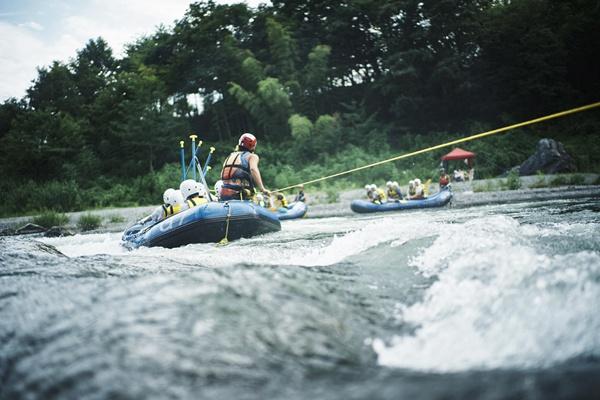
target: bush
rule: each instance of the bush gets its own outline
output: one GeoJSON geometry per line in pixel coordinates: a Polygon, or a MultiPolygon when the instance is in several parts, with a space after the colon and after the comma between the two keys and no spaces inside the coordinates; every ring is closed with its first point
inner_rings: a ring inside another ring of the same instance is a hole
{"type": "Polygon", "coordinates": [[[576,174],[571,176],[570,183],[573,185],[584,185],[585,183],[585,176],[581,174],[576,174]]]}
{"type": "Polygon", "coordinates": [[[78,184],[73,181],[62,182],[52,181],[41,186],[41,187],[37,195],[37,201],[45,207],[55,210],[64,212],[71,211],[76,211],[82,209],[82,201],[78,184]]]}
{"type": "Polygon", "coordinates": [[[340,193],[334,186],[330,186],[325,189],[327,203],[335,203],[340,200],[339,199],[340,193]]]}
{"type": "Polygon", "coordinates": [[[61,226],[65,225],[69,222],[69,218],[67,215],[53,211],[47,211],[35,217],[34,217],[32,222],[43,227],[48,228],[55,226],[61,226]]]}
{"type": "Polygon", "coordinates": [[[109,217],[109,222],[112,223],[120,223],[125,221],[125,219],[122,215],[116,214],[111,214],[109,217]]]}
{"type": "Polygon", "coordinates": [[[493,181],[489,180],[487,180],[482,184],[478,184],[474,185],[473,190],[475,192],[489,192],[494,191],[496,190],[496,186],[493,181]]]}
{"type": "Polygon", "coordinates": [[[313,128],[313,123],[306,117],[298,114],[294,114],[288,119],[288,123],[291,131],[292,137],[300,141],[307,140],[311,137],[313,128]]]}
{"type": "Polygon", "coordinates": [[[566,175],[557,175],[550,181],[549,185],[553,187],[561,186],[565,186],[569,184],[569,180],[566,175]]]}
{"type": "Polygon", "coordinates": [[[531,188],[543,188],[548,186],[545,175],[542,171],[537,171],[536,176],[537,174],[537,181],[528,186],[531,188]]]}
{"type": "Polygon", "coordinates": [[[505,180],[501,183],[503,191],[504,190],[518,190],[522,185],[520,177],[517,171],[515,170],[511,170],[508,174],[506,180],[505,180]]]}
{"type": "Polygon", "coordinates": [[[101,224],[102,218],[98,216],[89,213],[81,216],[77,223],[78,228],[84,231],[89,231],[98,228],[101,224]]]}

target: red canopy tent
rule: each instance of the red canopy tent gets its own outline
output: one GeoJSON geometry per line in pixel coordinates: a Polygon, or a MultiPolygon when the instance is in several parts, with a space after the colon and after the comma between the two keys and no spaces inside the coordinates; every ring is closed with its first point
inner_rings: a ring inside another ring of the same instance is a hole
{"type": "Polygon", "coordinates": [[[473,159],[476,155],[475,153],[464,150],[459,148],[456,148],[452,150],[452,151],[445,155],[441,158],[443,161],[454,160],[465,160],[465,159],[469,160],[473,159]]]}
{"type": "Polygon", "coordinates": [[[445,162],[452,160],[466,160],[469,168],[472,168],[472,161],[474,157],[475,159],[476,154],[472,152],[467,151],[460,148],[455,148],[450,152],[442,157],[441,160],[445,162]]]}

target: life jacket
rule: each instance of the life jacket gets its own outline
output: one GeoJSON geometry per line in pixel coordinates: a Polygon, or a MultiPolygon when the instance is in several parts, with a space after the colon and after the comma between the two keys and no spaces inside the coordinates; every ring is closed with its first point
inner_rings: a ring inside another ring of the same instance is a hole
{"type": "Polygon", "coordinates": [[[221,196],[232,197],[250,198],[254,193],[254,184],[250,170],[249,161],[249,157],[252,153],[248,151],[237,151],[231,153],[224,162],[221,174],[221,179],[223,183],[221,190],[221,196]]]}
{"type": "Polygon", "coordinates": [[[377,204],[381,204],[385,199],[386,198],[385,193],[383,190],[378,188],[376,191],[372,192],[372,196],[371,198],[373,203],[377,204]]]}
{"type": "Polygon", "coordinates": [[[299,202],[305,202],[305,195],[303,191],[300,191],[296,196],[294,200],[294,201],[299,202]]]}
{"type": "Polygon", "coordinates": [[[439,185],[443,187],[448,185],[449,183],[449,176],[446,174],[442,174],[444,175],[440,175],[439,181],[439,185]]]}
{"type": "Polygon", "coordinates": [[[411,197],[413,199],[421,199],[425,198],[424,190],[424,186],[422,185],[418,185],[420,186],[415,186],[414,193],[411,197]]]}
{"type": "Polygon", "coordinates": [[[191,208],[208,203],[208,201],[204,197],[200,197],[198,194],[194,194],[196,195],[193,195],[187,199],[186,198],[186,203],[190,209],[191,208]]]}
{"type": "Polygon", "coordinates": [[[171,216],[181,211],[181,206],[177,204],[175,205],[170,205],[164,204],[160,207],[162,207],[163,213],[163,219],[171,216]]]}
{"type": "Polygon", "coordinates": [[[275,202],[278,207],[276,208],[278,208],[282,207],[287,208],[288,204],[287,200],[283,195],[281,199],[277,198],[275,202]]]}
{"type": "Polygon", "coordinates": [[[391,188],[387,190],[387,195],[389,199],[398,200],[402,198],[402,196],[400,190],[395,188],[391,188]]]}

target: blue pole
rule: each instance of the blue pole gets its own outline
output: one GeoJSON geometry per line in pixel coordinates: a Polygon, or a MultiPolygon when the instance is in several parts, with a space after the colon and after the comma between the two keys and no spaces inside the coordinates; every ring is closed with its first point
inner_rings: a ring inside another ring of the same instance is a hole
{"type": "Polygon", "coordinates": [[[196,161],[195,163],[196,157],[196,143],[197,135],[192,134],[190,137],[192,141],[192,150],[191,155],[192,153],[192,159],[191,161],[192,165],[193,179],[196,180],[196,161]]]}
{"type": "Polygon", "coordinates": [[[180,154],[182,173],[182,181],[186,180],[186,175],[185,156],[184,141],[180,141],[180,154]]]}
{"type": "Polygon", "coordinates": [[[205,162],[204,167],[202,172],[204,176],[205,176],[209,168],[209,164],[211,160],[213,152],[215,151],[215,149],[214,147],[210,147],[210,151],[205,162]]]}
{"type": "Polygon", "coordinates": [[[195,154],[192,155],[192,158],[189,163],[186,170],[186,173],[189,173],[190,167],[191,169],[195,162],[196,164],[196,169],[198,169],[199,162],[198,161],[198,157],[200,153],[201,146],[203,142],[203,141],[200,140],[195,150],[195,154]]]}

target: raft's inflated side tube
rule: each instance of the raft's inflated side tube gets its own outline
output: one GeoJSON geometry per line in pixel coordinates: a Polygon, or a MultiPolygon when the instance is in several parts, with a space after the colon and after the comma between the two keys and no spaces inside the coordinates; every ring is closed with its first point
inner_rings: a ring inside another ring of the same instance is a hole
{"type": "Polygon", "coordinates": [[[442,189],[442,190],[424,199],[418,200],[403,200],[391,202],[387,202],[380,204],[375,204],[369,201],[363,200],[354,200],[351,204],[351,208],[354,212],[361,213],[381,212],[414,209],[438,207],[446,205],[452,199],[452,193],[450,189],[442,189]]]}
{"type": "Polygon", "coordinates": [[[278,213],[279,220],[285,220],[296,219],[304,217],[307,211],[307,206],[304,202],[298,201],[299,202],[294,202],[290,204],[287,208],[279,208],[278,213]]]}
{"type": "Polygon", "coordinates": [[[126,247],[135,248],[142,246],[152,247],[157,246],[172,248],[194,243],[205,243],[218,242],[225,237],[228,218],[229,224],[227,236],[228,240],[233,240],[281,230],[278,214],[265,209],[249,201],[232,200],[224,203],[213,202],[195,207],[177,214],[149,227],[134,225],[124,233],[122,239],[126,247]]]}

